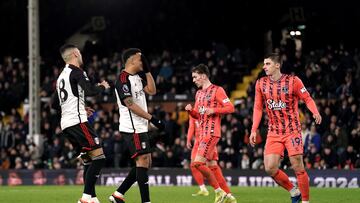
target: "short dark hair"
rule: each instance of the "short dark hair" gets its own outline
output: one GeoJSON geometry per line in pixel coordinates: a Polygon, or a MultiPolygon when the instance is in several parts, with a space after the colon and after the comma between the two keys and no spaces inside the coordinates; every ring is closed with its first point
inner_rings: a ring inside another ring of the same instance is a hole
{"type": "Polygon", "coordinates": [[[68,49],[74,49],[78,47],[72,44],[64,44],[64,45],[60,47],[59,51],[62,56],[68,49]]]}
{"type": "Polygon", "coordinates": [[[204,64],[200,64],[192,68],[192,73],[205,74],[209,79],[210,75],[210,72],[208,66],[204,64]]]}
{"type": "Polygon", "coordinates": [[[272,53],[265,55],[264,58],[265,59],[269,58],[270,59],[276,63],[279,63],[281,66],[282,62],[281,57],[279,53],[272,53]]]}
{"type": "Polygon", "coordinates": [[[124,50],[122,54],[122,63],[125,65],[126,62],[129,58],[137,53],[141,53],[141,50],[137,48],[130,48],[125,50],[124,50]]]}

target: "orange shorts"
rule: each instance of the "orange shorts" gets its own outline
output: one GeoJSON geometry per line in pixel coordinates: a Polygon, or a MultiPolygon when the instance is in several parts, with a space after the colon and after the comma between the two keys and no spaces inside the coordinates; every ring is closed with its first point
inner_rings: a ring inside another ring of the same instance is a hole
{"type": "Polygon", "coordinates": [[[199,142],[198,140],[195,140],[194,144],[192,148],[191,155],[191,160],[194,161],[198,150],[199,142]]]}
{"type": "MultiPolygon", "coordinates": [[[[196,141],[195,140],[194,145],[191,152],[191,160],[194,161],[198,150],[199,142],[200,141],[196,141]]],[[[217,147],[215,147],[215,152],[214,150],[213,156],[211,160],[215,160],[218,161],[218,156],[217,147]]]]}
{"type": "Polygon", "coordinates": [[[216,146],[220,138],[218,137],[211,136],[207,136],[200,139],[197,149],[196,156],[200,156],[205,158],[208,160],[218,160],[218,155],[216,146]]]}
{"type": "Polygon", "coordinates": [[[270,154],[280,154],[278,155],[284,156],[284,152],[285,148],[287,149],[288,153],[289,156],[300,155],[298,154],[303,154],[303,149],[302,136],[301,134],[285,135],[278,135],[274,133],[269,132],[267,136],[264,153],[265,155],[270,154]]]}

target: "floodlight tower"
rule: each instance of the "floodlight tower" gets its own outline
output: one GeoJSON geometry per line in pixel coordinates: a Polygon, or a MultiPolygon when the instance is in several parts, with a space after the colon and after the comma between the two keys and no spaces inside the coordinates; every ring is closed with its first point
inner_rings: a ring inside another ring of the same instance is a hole
{"type": "Polygon", "coordinates": [[[40,86],[40,54],[40,50],[39,42],[40,44],[39,31],[39,0],[28,0],[28,43],[29,55],[28,60],[29,58],[29,134],[33,139],[35,143],[39,146],[40,132],[40,90],[39,92],[40,86]]]}

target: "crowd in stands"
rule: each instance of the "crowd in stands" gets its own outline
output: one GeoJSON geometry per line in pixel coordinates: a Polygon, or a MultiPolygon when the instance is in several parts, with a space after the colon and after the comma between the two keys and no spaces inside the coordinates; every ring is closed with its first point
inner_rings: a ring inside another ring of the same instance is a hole
{"type": "MultiPolygon", "coordinates": [[[[283,72],[297,74],[315,99],[324,120],[320,126],[314,125],[312,116],[304,104],[300,105],[300,115],[302,124],[304,149],[304,160],[307,168],[321,169],[338,168],[349,169],[360,168],[360,113],[359,109],[360,81],[360,50],[346,50],[343,46],[335,47],[328,47],[311,51],[307,53],[296,53],[293,57],[281,48],[276,50],[283,54],[283,72]]],[[[59,125],[60,114],[50,107],[48,99],[54,93],[56,80],[63,67],[46,63],[41,65],[41,146],[36,146],[34,139],[28,135],[27,94],[28,71],[24,61],[8,56],[0,64],[0,169],[32,169],[36,168],[55,169],[80,167],[70,143],[62,137],[59,125]]],[[[223,86],[229,95],[244,75],[249,73],[256,59],[250,50],[228,50],[225,45],[217,44],[210,50],[194,50],[184,53],[172,53],[164,50],[161,54],[147,54],[156,83],[159,95],[174,94],[186,94],[194,96],[196,90],[192,82],[190,70],[193,65],[204,63],[210,67],[213,83],[223,86]]],[[[267,130],[265,117],[258,132],[258,144],[255,148],[250,147],[248,139],[252,123],[252,114],[255,80],[248,90],[248,97],[235,100],[235,112],[223,117],[221,129],[222,135],[218,145],[219,163],[223,168],[263,169],[263,153],[267,130]]],[[[107,159],[105,167],[129,167],[132,163],[124,140],[118,130],[119,115],[113,89],[95,98],[88,98],[88,105],[97,111],[88,119],[101,138],[107,159]]],[[[166,121],[167,125],[162,139],[153,153],[153,167],[189,167],[191,151],[186,148],[187,120],[183,105],[189,101],[178,102],[176,112],[165,112],[158,103],[150,103],[150,111],[166,121]]],[[[99,58],[96,54],[85,58],[86,70],[91,80],[97,82],[105,79],[111,83],[116,80],[122,65],[119,52],[110,56],[99,58]]],[[[286,155],[282,164],[285,169],[289,165],[286,155]]],[[[158,133],[155,129],[150,133],[158,133]]]]}

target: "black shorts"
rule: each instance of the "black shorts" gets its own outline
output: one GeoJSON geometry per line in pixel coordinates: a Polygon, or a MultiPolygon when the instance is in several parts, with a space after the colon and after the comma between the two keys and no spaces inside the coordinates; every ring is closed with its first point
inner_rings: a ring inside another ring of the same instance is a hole
{"type": "Polygon", "coordinates": [[[78,154],[83,151],[90,151],[101,147],[99,139],[93,128],[86,122],[84,123],[81,123],[74,126],[69,127],[63,130],[63,133],[73,146],[78,154]]]}
{"type": "Polygon", "coordinates": [[[148,133],[139,133],[141,134],[136,133],[132,133],[120,132],[121,134],[124,138],[128,146],[130,152],[131,158],[135,158],[140,155],[145,154],[147,154],[153,152],[153,150],[151,146],[150,145],[150,139],[148,133]]]}

